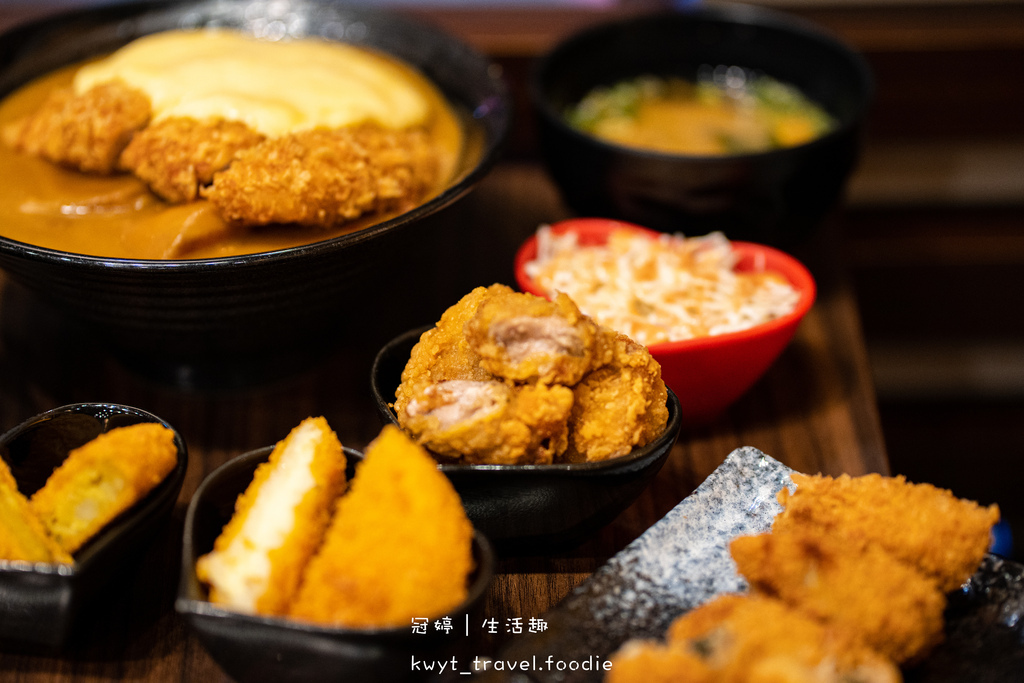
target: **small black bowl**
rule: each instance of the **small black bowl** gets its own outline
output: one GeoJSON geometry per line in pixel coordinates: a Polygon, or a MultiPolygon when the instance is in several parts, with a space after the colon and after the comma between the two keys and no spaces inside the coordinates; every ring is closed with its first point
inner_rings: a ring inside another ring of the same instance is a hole
{"type": "Polygon", "coordinates": [[[321,0],[193,0],[184,2],[135,2],[71,11],[11,30],[0,38],[0,96],[56,68],[112,51],[138,37],[163,30],[209,26],[230,27],[253,34],[276,24],[296,36],[313,36],[360,45],[398,57],[416,68],[435,83],[462,116],[467,136],[467,154],[452,185],[428,202],[394,218],[345,235],[292,248],[232,257],[184,260],[152,260],[107,258],[57,251],[0,237],[0,266],[32,292],[98,334],[127,364],[157,379],[186,384],[229,384],[236,375],[282,367],[301,352],[317,357],[333,349],[363,310],[390,300],[392,289],[416,300],[401,274],[417,269],[424,245],[444,243],[446,225],[434,215],[469,192],[489,171],[504,145],[511,119],[509,96],[498,71],[487,59],[457,39],[425,23],[394,12],[321,0]]]}
{"type": "MultiPolygon", "coordinates": [[[[190,502],[185,522],[180,586],[175,608],[193,628],[212,657],[232,678],[241,683],[265,681],[286,682],[340,680],[389,682],[411,680],[410,657],[438,661],[453,657],[463,642],[468,615],[480,605],[493,574],[495,556],[486,538],[477,531],[473,547],[476,564],[466,601],[449,613],[453,629],[450,633],[430,626],[425,633],[412,633],[412,627],[361,629],[332,628],[281,618],[242,614],[210,603],[194,569],[198,558],[212,549],[215,539],[232,515],[237,497],[250,484],[256,467],[267,460],[274,447],[266,447],[242,455],[222,465],[205,479],[190,502]]],[[[347,476],[350,481],[363,454],[346,447],[347,476]]]]}
{"type": "MultiPolygon", "coordinates": [[[[438,466],[454,484],[474,525],[488,536],[502,554],[534,553],[541,550],[570,547],[584,540],[612,520],[636,499],[665,462],[681,428],[680,407],[678,397],[668,389],[668,422],[662,434],[652,442],[624,456],[600,462],[526,465],[456,464],[442,463],[438,466]]],[[[401,384],[401,373],[409,359],[413,347],[429,326],[404,333],[385,345],[376,355],[371,372],[371,391],[382,423],[399,424],[392,408],[395,389],[401,384]]]]}
{"type": "MultiPolygon", "coordinates": [[[[0,643],[3,647],[30,648],[48,652],[58,652],[66,643],[81,608],[131,552],[139,549],[156,528],[168,518],[178,497],[187,470],[187,448],[181,436],[175,431],[178,461],[171,473],[145,497],[111,522],[73,556],[74,566],[0,560],[0,643]]],[[[22,493],[28,496],[40,489],[55,467],[64,461],[69,451],[114,428],[140,423],[156,422],[174,430],[161,419],[140,409],[116,404],[85,403],[63,406],[34,417],[0,436],[0,455],[8,464],[22,493]]]]}
{"type": "Polygon", "coordinates": [[[581,215],[617,218],[656,229],[698,235],[720,229],[730,238],[784,246],[803,240],[836,202],[859,153],[862,123],[873,92],[873,78],[862,56],[810,23],[781,13],[742,5],[718,5],[636,17],[594,27],[566,39],[537,63],[530,85],[544,160],[568,204],[581,215]],[[607,143],[571,127],[563,118],[567,107],[578,102],[591,89],[644,75],[677,76],[695,80],[700,66],[732,65],[761,72],[795,86],[839,121],[835,130],[806,144],[754,154],[711,156],[685,156],[645,151],[607,143]]]}

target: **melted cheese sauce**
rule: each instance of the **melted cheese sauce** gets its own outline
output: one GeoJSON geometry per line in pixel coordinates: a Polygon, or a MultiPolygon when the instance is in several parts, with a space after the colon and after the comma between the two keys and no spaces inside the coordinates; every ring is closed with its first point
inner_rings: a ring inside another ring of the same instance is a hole
{"type": "MultiPolygon", "coordinates": [[[[0,235],[37,246],[88,255],[146,259],[186,259],[211,258],[276,250],[311,243],[354,232],[398,214],[370,215],[331,229],[281,225],[242,229],[226,224],[206,199],[172,206],[156,198],[141,181],[131,175],[91,176],[0,146],[0,235]]],[[[290,73],[288,86],[272,85],[253,71],[248,78],[250,85],[260,85],[266,105],[255,124],[296,129],[385,116],[383,110],[393,106],[382,125],[404,125],[408,121],[421,121],[438,152],[441,170],[438,183],[424,201],[441,192],[475,164],[483,150],[482,133],[453,110],[437,88],[413,68],[389,57],[358,48],[314,40],[277,44],[234,36],[251,48],[299,47],[289,59],[310,58],[324,47],[344,47],[335,56],[361,54],[348,68],[364,77],[376,73],[372,83],[364,82],[343,96],[328,93],[338,85],[318,85],[319,67],[283,68],[280,75],[290,73]]],[[[105,77],[106,69],[122,69],[117,59],[67,67],[29,83],[0,101],[0,127],[36,110],[54,88],[72,86],[82,88],[105,77]]],[[[228,96],[199,99],[157,91],[168,79],[154,73],[148,83],[160,117],[192,108],[193,116],[205,111],[234,118],[228,96]]],[[[124,70],[117,73],[126,80],[137,78],[124,70]]],[[[249,88],[249,99],[261,98],[249,88]]],[[[181,67],[203,71],[199,65],[181,67]]]]}

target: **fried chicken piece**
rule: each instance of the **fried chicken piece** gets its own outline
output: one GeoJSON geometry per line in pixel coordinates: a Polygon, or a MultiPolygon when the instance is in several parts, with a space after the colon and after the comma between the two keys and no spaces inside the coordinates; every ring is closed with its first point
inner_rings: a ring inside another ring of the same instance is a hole
{"type": "Polygon", "coordinates": [[[30,498],[30,505],[53,537],[67,553],[72,554],[112,520],[140,500],[163,480],[177,465],[177,451],[173,431],[158,423],[141,423],[110,430],[70,452],[65,460],[50,476],[44,485],[30,498]]]}
{"type": "Polygon", "coordinates": [[[570,439],[566,458],[571,461],[600,461],[627,454],[635,447],[646,445],[663,432],[668,419],[667,390],[661,375],[660,365],[650,354],[646,348],[622,334],[615,334],[613,343],[609,344],[613,351],[612,362],[587,374],[573,390],[574,402],[570,419],[570,439]]]}
{"type": "Polygon", "coordinates": [[[246,225],[284,223],[328,227],[339,225],[369,213],[407,210],[417,204],[436,181],[439,171],[437,161],[425,133],[420,130],[388,130],[369,123],[349,128],[301,131],[271,139],[239,152],[228,168],[215,174],[213,184],[200,190],[201,194],[213,202],[226,221],[246,225]]]}
{"type": "Polygon", "coordinates": [[[119,81],[98,84],[78,96],[69,88],[55,90],[36,112],[9,125],[3,132],[4,142],[16,149],[85,172],[109,174],[117,170],[118,158],[131,139],[133,134],[147,125],[151,116],[151,100],[143,93],[119,81]]]}
{"type": "Polygon", "coordinates": [[[340,442],[323,417],[305,419],[276,445],[267,461],[257,468],[250,484],[236,500],[235,512],[216,540],[212,551],[197,560],[196,570],[199,579],[209,585],[209,601],[243,612],[276,615],[285,614],[297,592],[302,573],[320,544],[333,512],[337,498],[345,488],[346,459],[340,442]]]}
{"type": "Polygon", "coordinates": [[[174,117],[155,122],[135,134],[120,156],[119,165],[147,183],[153,192],[170,203],[183,203],[198,198],[199,187],[212,183],[214,173],[228,167],[236,153],[260,143],[266,138],[241,122],[224,120],[202,121],[184,117],[174,117]]]}
{"type": "Polygon", "coordinates": [[[983,507],[972,501],[957,498],[949,491],[927,484],[911,484],[903,477],[882,477],[876,473],[854,478],[844,475],[836,478],[795,474],[791,477],[797,488],[792,495],[786,488],[780,492],[779,499],[785,509],[775,520],[772,530],[815,529],[819,535],[840,538],[852,549],[876,543],[896,557],[937,580],[940,590],[946,592],[956,589],[973,574],[991,543],[991,527],[1000,519],[997,505],[983,507]]]}
{"type": "Polygon", "coordinates": [[[793,529],[754,536],[738,537],[731,543],[730,550],[740,573],[748,580],[753,590],[778,598],[811,617],[833,624],[854,634],[874,650],[900,663],[922,656],[942,639],[945,597],[933,580],[873,544],[858,550],[831,536],[793,529]]]}
{"type": "Polygon", "coordinates": [[[495,292],[484,301],[465,325],[465,335],[470,347],[481,357],[480,366],[499,377],[519,382],[530,381],[552,384],[574,385],[590,370],[610,362],[612,350],[599,332],[599,327],[592,319],[584,315],[568,296],[559,293],[553,302],[543,298],[507,289],[495,292]]]}
{"type": "Polygon", "coordinates": [[[28,500],[19,490],[16,482],[6,462],[0,459],[0,559],[7,560],[50,563],[73,564],[73,559],[49,534],[47,530],[31,508],[28,500]]]}
{"type": "Polygon", "coordinates": [[[295,617],[325,624],[360,628],[408,626],[412,617],[440,617],[466,600],[468,578],[475,564],[472,555],[473,530],[454,487],[429,455],[395,427],[388,424],[367,449],[348,494],[341,499],[323,545],[308,567],[291,614],[295,617]]]}
{"type": "Polygon", "coordinates": [[[716,681],[715,671],[704,662],[699,655],[685,648],[673,647],[654,641],[633,640],[624,644],[610,659],[612,665],[604,679],[605,683],[712,683],[716,681]]]}

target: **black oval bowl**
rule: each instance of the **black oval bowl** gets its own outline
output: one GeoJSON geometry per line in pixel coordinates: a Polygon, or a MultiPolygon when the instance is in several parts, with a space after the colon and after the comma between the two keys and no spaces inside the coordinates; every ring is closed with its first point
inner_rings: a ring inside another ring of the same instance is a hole
{"type": "MultiPolygon", "coordinates": [[[[130,553],[140,549],[156,528],[170,516],[182,485],[187,467],[187,447],[181,436],[175,431],[178,461],[170,474],[141,500],[106,526],[73,556],[74,566],[0,560],[0,642],[4,647],[31,648],[43,651],[59,651],[66,643],[81,609],[130,553]]],[[[114,428],[144,422],[155,422],[174,429],[161,419],[143,410],[123,405],[99,403],[81,403],[56,408],[30,419],[0,436],[0,455],[8,464],[22,493],[29,496],[41,487],[54,469],[64,461],[69,451],[114,428]]]]}
{"type": "Polygon", "coordinates": [[[465,194],[491,169],[507,136],[511,111],[506,87],[495,69],[484,57],[449,35],[413,19],[368,7],[350,7],[326,1],[284,0],[275,3],[246,0],[207,0],[186,2],[132,3],[69,12],[15,29],[0,37],[0,96],[55,68],[109,52],[141,35],[181,27],[224,26],[255,33],[275,23],[295,35],[309,35],[358,44],[389,53],[415,66],[437,85],[464,116],[469,140],[480,147],[479,160],[462,168],[456,182],[438,196],[404,214],[347,235],[297,247],[242,256],[191,260],[144,260],[95,257],[47,249],[0,237],[0,266],[37,295],[99,332],[136,367],[156,366],[153,376],[174,372],[175,363],[216,368],[219,362],[236,362],[248,353],[256,357],[285,348],[304,348],[338,341],[334,332],[349,325],[345,306],[362,299],[381,300],[380,290],[401,277],[400,256],[417,251],[411,244],[428,228],[424,221],[465,194]]]}
{"type": "MultiPolygon", "coordinates": [[[[453,629],[450,634],[429,627],[426,634],[413,633],[411,626],[396,628],[354,629],[324,627],[293,620],[235,612],[207,602],[207,592],[195,574],[196,559],[213,549],[214,541],[232,515],[236,499],[251,482],[256,466],[268,460],[273,447],[265,447],[234,458],[207,476],[191,500],[185,521],[180,584],[175,608],[193,628],[214,660],[234,679],[242,683],[266,681],[290,682],[340,680],[388,682],[410,680],[410,657],[438,661],[453,657],[465,639],[465,618],[481,604],[493,574],[494,554],[487,539],[477,531],[472,544],[476,563],[467,599],[450,613],[453,629]]],[[[363,454],[346,447],[347,477],[351,481],[363,454]]]]}
{"type": "MultiPolygon", "coordinates": [[[[454,484],[474,525],[488,536],[502,554],[534,553],[541,550],[564,548],[581,542],[612,520],[638,497],[665,462],[681,428],[680,407],[678,397],[668,389],[668,422],[662,434],[652,442],[624,456],[601,462],[527,465],[455,464],[441,462],[438,466],[454,484]]],[[[371,392],[382,423],[399,424],[391,405],[413,347],[429,326],[404,333],[388,343],[376,355],[371,371],[371,392]]]]}
{"type": "Polygon", "coordinates": [[[531,77],[530,91],[546,166],[570,206],[579,214],[622,219],[657,229],[696,235],[719,229],[731,238],[785,246],[803,240],[836,202],[859,153],[862,123],[873,93],[873,79],[863,57],[812,24],[784,14],[743,5],[717,5],[631,18],[598,26],[567,38],[539,61],[531,77]],[[795,86],[826,109],[839,123],[835,130],[806,144],[754,154],[711,156],[686,156],[639,150],[604,142],[569,126],[563,118],[567,107],[578,102],[590,89],[647,74],[695,79],[700,65],[734,65],[763,72],[795,86]]]}

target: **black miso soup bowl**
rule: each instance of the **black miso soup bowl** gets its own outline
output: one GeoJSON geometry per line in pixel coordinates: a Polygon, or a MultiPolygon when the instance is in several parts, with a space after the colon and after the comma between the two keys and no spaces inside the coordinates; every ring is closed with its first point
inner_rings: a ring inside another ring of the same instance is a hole
{"type": "Polygon", "coordinates": [[[873,79],[867,64],[859,54],[813,24],[779,12],[749,6],[724,4],[693,7],[673,12],[644,15],[600,25],[571,36],[539,60],[533,72],[530,86],[544,161],[567,202],[578,214],[625,220],[659,230],[698,235],[718,230],[733,239],[788,246],[805,239],[837,201],[859,154],[862,126],[873,92],[873,79]],[[834,131],[802,145],[751,154],[697,156],[652,152],[609,143],[569,126],[563,114],[594,87],[610,85],[644,75],[683,77],[693,81],[702,66],[738,66],[796,86],[838,121],[834,131]]]}
{"type": "MultiPolygon", "coordinates": [[[[169,518],[183,483],[187,467],[187,449],[183,438],[175,431],[177,464],[165,479],[132,507],[113,520],[73,555],[73,566],[0,560],[0,647],[53,652],[63,649],[86,615],[89,603],[115,570],[133,553],[144,548],[148,538],[169,518]]],[[[140,423],[156,422],[174,430],[171,426],[156,416],[134,407],[105,403],[79,403],[56,408],[29,419],[0,437],[0,455],[9,466],[21,492],[28,497],[41,487],[54,469],[62,463],[71,450],[114,428],[140,423]]]]}
{"type": "Polygon", "coordinates": [[[414,66],[435,83],[464,119],[468,151],[453,183],[435,198],[397,217],[345,235],[292,248],[233,257],[186,260],[151,260],[104,258],[48,249],[0,237],[0,267],[38,296],[100,335],[126,363],[156,378],[173,381],[203,372],[228,374],[226,366],[282,367],[288,357],[281,349],[306,351],[333,344],[369,311],[391,298],[395,288],[413,302],[419,289],[409,287],[402,274],[423,264],[421,244],[443,243],[444,229],[436,214],[466,194],[490,170],[504,144],[511,118],[507,90],[499,72],[488,60],[452,36],[399,13],[320,0],[207,0],[179,2],[147,2],[100,6],[68,12],[14,29],[0,37],[0,96],[51,70],[111,51],[142,35],[176,28],[231,27],[256,35],[278,28],[291,37],[315,36],[384,51],[414,66]]]}
{"type": "MultiPolygon", "coordinates": [[[[623,456],[599,462],[522,465],[474,464],[440,462],[439,467],[453,483],[474,526],[484,532],[501,555],[534,554],[540,551],[566,549],[584,541],[610,522],[640,495],[668,458],[681,428],[680,403],[675,393],[668,388],[668,420],[664,431],[650,443],[623,456]]],[[[428,326],[409,331],[393,339],[378,352],[371,369],[371,391],[382,424],[398,424],[392,405],[412,349],[428,326]]]]}
{"type": "MultiPolygon", "coordinates": [[[[239,683],[274,681],[289,683],[329,681],[373,681],[383,683],[411,680],[417,676],[410,670],[410,658],[442,662],[462,653],[467,615],[475,619],[494,572],[494,555],[488,540],[477,531],[472,542],[476,568],[471,577],[466,600],[450,612],[451,633],[430,626],[425,633],[413,633],[411,626],[391,628],[331,628],[284,618],[239,613],[208,602],[208,593],[195,574],[196,559],[213,549],[214,541],[233,514],[236,499],[250,483],[256,468],[268,460],[274,447],[266,447],[235,457],[207,476],[191,500],[185,519],[181,574],[176,608],[221,668],[239,683]]],[[[360,452],[346,447],[347,479],[351,481],[363,456],[360,452]]]]}

